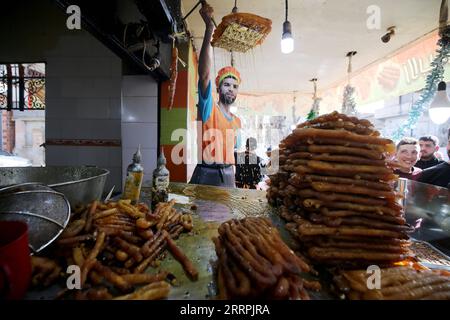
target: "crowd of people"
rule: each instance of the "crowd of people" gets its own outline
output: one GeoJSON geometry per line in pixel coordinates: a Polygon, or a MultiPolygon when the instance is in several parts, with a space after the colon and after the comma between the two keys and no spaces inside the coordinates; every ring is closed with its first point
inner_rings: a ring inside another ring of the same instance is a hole
{"type": "MultiPolygon", "coordinates": [[[[450,188],[450,166],[449,162],[443,160],[443,157],[439,150],[439,141],[437,137],[430,135],[420,137],[418,140],[414,138],[404,138],[397,143],[395,156],[391,162],[392,166],[396,168],[395,172],[399,177],[447,188],[450,188]]],[[[450,128],[448,134],[448,139],[446,148],[448,157],[450,158],[450,128]]]]}
{"type": "MultiPolygon", "coordinates": [[[[417,139],[410,137],[404,138],[397,143],[395,156],[389,162],[392,167],[395,168],[394,172],[400,177],[446,188],[450,188],[450,161],[445,161],[440,149],[438,138],[432,135],[427,135],[417,139]]],[[[248,138],[246,144],[246,148],[245,152],[239,153],[235,152],[235,175],[236,187],[241,188],[258,189],[263,188],[269,162],[258,156],[255,151],[257,148],[257,142],[255,138],[248,138]]],[[[450,129],[449,128],[446,150],[450,160],[450,129]]],[[[270,158],[270,149],[266,155],[270,158]]]]}

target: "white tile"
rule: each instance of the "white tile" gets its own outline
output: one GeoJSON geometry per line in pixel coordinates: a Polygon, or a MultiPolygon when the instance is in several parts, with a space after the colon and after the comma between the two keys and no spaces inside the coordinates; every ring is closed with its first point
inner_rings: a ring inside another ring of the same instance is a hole
{"type": "Polygon", "coordinates": [[[157,133],[158,127],[156,123],[122,123],[122,148],[136,148],[140,144],[142,148],[157,148],[157,133]]]}
{"type": "Polygon", "coordinates": [[[46,77],[46,84],[45,82],[46,88],[46,99],[53,98],[60,98],[62,95],[62,86],[60,81],[60,77],[53,77],[47,74],[46,77]]]}
{"type": "Polygon", "coordinates": [[[122,81],[122,88],[123,96],[126,97],[134,96],[135,97],[147,97],[152,96],[157,97],[158,93],[158,85],[156,81],[149,75],[138,75],[136,76],[123,76],[122,81]]]}
{"type": "Polygon", "coordinates": [[[87,36],[84,40],[86,41],[86,46],[83,51],[83,55],[88,56],[98,56],[106,58],[110,58],[115,57],[115,54],[108,48],[102,43],[93,36],[90,34],[86,32],[87,36]]]}
{"type": "Polygon", "coordinates": [[[122,98],[110,98],[109,101],[109,119],[116,119],[121,120],[121,112],[122,102],[122,98]]]}
{"type": "Polygon", "coordinates": [[[106,57],[110,57],[115,54],[105,46],[86,31],[84,30],[68,31],[63,35],[58,38],[57,50],[63,54],[67,56],[77,56],[106,57]]]}
{"type": "Polygon", "coordinates": [[[81,77],[64,77],[58,78],[60,83],[60,96],[70,98],[120,98],[121,94],[121,79],[118,77],[95,77],[83,76],[81,77]]]}
{"type": "Polygon", "coordinates": [[[111,77],[111,65],[110,60],[103,57],[83,57],[79,59],[80,75],[86,76],[99,77],[111,77]]]}
{"type": "MultiPolygon", "coordinates": [[[[110,117],[110,98],[47,98],[46,117],[49,119],[98,119],[113,120],[110,117]]],[[[115,120],[121,119],[116,116],[115,120]]]]}
{"type": "Polygon", "coordinates": [[[61,77],[69,75],[67,71],[70,67],[71,66],[67,67],[68,61],[73,59],[71,59],[64,57],[52,56],[47,59],[46,68],[46,76],[47,78],[56,77],[61,77]]]}
{"type": "Polygon", "coordinates": [[[121,59],[115,56],[109,59],[108,59],[110,66],[110,76],[113,76],[122,77],[122,63],[121,59]]]}
{"type": "Polygon", "coordinates": [[[58,122],[61,127],[61,131],[60,136],[55,138],[66,139],[84,139],[88,137],[89,131],[87,124],[83,121],[77,121],[76,119],[72,120],[68,119],[59,119],[58,122]]]}
{"type": "Polygon", "coordinates": [[[62,97],[71,98],[81,98],[100,97],[104,97],[100,94],[95,91],[94,82],[94,78],[86,77],[62,77],[59,79],[61,88],[61,93],[60,93],[62,97]]]}
{"type": "Polygon", "coordinates": [[[94,77],[93,80],[93,89],[96,97],[100,97],[119,98],[121,97],[121,77],[94,77]]]}
{"type": "Polygon", "coordinates": [[[73,31],[69,33],[67,32],[59,37],[57,39],[55,50],[61,54],[67,56],[82,56],[87,55],[87,51],[89,51],[85,49],[88,48],[87,43],[86,31],[82,30],[80,31],[76,30],[78,31],[73,31]]]}
{"type": "Polygon", "coordinates": [[[108,166],[109,162],[109,158],[108,147],[86,146],[80,146],[78,151],[79,161],[81,165],[92,165],[100,167],[104,167],[108,166]]]}
{"type": "Polygon", "coordinates": [[[80,119],[74,119],[70,120],[66,119],[60,119],[59,121],[62,127],[61,132],[61,137],[59,138],[66,139],[120,139],[120,121],[116,120],[102,120],[80,119]]]}
{"type": "Polygon", "coordinates": [[[46,98],[46,119],[56,119],[73,118],[77,116],[77,103],[76,99],[66,98],[54,98],[48,97],[50,98],[46,98]]]}
{"type": "Polygon", "coordinates": [[[100,57],[85,57],[81,56],[75,57],[59,56],[61,57],[52,57],[47,60],[47,73],[49,76],[70,77],[111,77],[111,65],[110,60],[100,57]]]}
{"type": "Polygon", "coordinates": [[[104,195],[106,196],[109,192],[114,185],[114,192],[122,192],[123,189],[122,184],[122,175],[121,168],[119,167],[106,167],[104,168],[110,171],[110,172],[107,178],[104,189],[104,195]]]}
{"type": "Polygon", "coordinates": [[[91,121],[91,132],[95,132],[98,133],[98,139],[116,139],[120,140],[121,138],[121,125],[120,120],[98,120],[102,122],[101,123],[97,123],[99,122],[94,120],[95,121],[91,121]]]}
{"type": "Polygon", "coordinates": [[[63,166],[80,165],[78,154],[78,147],[70,146],[54,146],[50,145],[46,147],[46,152],[45,157],[46,161],[46,165],[63,166]]]}
{"type": "Polygon", "coordinates": [[[109,119],[109,108],[110,102],[108,98],[100,98],[96,99],[93,98],[89,99],[80,99],[77,104],[77,118],[90,119],[109,119]]]}
{"type": "Polygon", "coordinates": [[[122,167],[122,148],[120,147],[108,147],[108,166],[115,167],[122,167]]]}
{"type": "Polygon", "coordinates": [[[62,132],[62,125],[59,119],[47,119],[46,117],[45,132],[46,139],[56,139],[61,138],[62,132]]]}
{"type": "Polygon", "coordinates": [[[122,106],[122,122],[150,122],[157,123],[157,97],[123,97],[122,106]]]}

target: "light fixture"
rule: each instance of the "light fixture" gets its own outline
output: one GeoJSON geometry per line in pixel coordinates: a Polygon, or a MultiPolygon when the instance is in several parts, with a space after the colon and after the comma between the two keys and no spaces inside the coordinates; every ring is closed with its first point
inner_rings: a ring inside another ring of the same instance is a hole
{"type": "Polygon", "coordinates": [[[288,20],[288,0],[285,0],[285,20],[283,24],[283,30],[281,42],[281,49],[282,53],[287,54],[293,52],[294,48],[294,40],[292,36],[292,29],[291,24],[288,20]]]}
{"type": "Polygon", "coordinates": [[[429,116],[432,121],[437,124],[443,124],[449,119],[450,115],[450,101],[447,95],[446,88],[446,83],[442,80],[438,85],[438,89],[434,99],[429,108],[429,116]]]}

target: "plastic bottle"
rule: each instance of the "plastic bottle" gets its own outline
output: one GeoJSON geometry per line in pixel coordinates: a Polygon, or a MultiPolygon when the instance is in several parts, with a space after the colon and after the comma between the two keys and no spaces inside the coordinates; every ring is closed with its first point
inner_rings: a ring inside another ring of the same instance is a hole
{"type": "Polygon", "coordinates": [[[144,174],[144,170],[141,164],[141,157],[140,144],[138,149],[133,156],[133,161],[127,168],[127,174],[123,196],[122,199],[130,199],[132,204],[136,204],[139,201],[142,183],[144,174]]]}
{"type": "Polygon", "coordinates": [[[159,202],[168,202],[168,189],[170,181],[170,173],[166,167],[166,159],[164,155],[163,148],[161,148],[161,151],[157,161],[157,166],[153,173],[153,177],[152,200],[152,208],[154,209],[159,202]]]}

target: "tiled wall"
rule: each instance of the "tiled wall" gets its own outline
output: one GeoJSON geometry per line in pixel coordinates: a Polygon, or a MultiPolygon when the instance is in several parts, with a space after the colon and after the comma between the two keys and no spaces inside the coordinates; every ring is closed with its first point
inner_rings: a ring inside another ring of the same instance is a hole
{"type": "MultiPolygon", "coordinates": [[[[46,113],[46,140],[57,139],[90,139],[121,140],[121,83],[122,77],[121,60],[88,33],[81,31],[73,36],[61,38],[57,47],[52,50],[47,58],[46,74],[47,78],[46,99],[47,106],[46,113]],[[79,44],[74,47],[74,42],[79,44]]],[[[114,184],[117,190],[121,190],[121,146],[111,147],[85,146],[58,146],[48,145],[46,156],[47,165],[95,165],[109,170],[110,172],[105,189],[109,190],[114,184]]]]}
{"type": "Polygon", "coordinates": [[[135,75],[131,76],[124,76],[122,83],[122,121],[121,125],[122,137],[122,180],[126,175],[126,168],[131,163],[133,155],[137,149],[139,144],[141,145],[142,163],[144,170],[144,180],[143,184],[149,186],[152,182],[152,172],[156,168],[158,141],[157,139],[158,133],[158,86],[157,82],[147,75],[135,75]]]}
{"type": "MultiPolygon", "coordinates": [[[[17,0],[13,2],[7,2],[2,10],[7,13],[0,20],[0,35],[2,39],[2,50],[0,50],[0,62],[46,62],[46,140],[57,139],[98,139],[121,141],[121,102],[122,68],[121,60],[85,30],[68,30],[66,26],[66,15],[50,0],[36,1],[17,0]]],[[[95,165],[110,170],[110,175],[107,181],[106,192],[114,184],[119,191],[122,187],[122,153],[120,145],[111,147],[48,145],[46,149],[46,165],[95,165]]]]}

